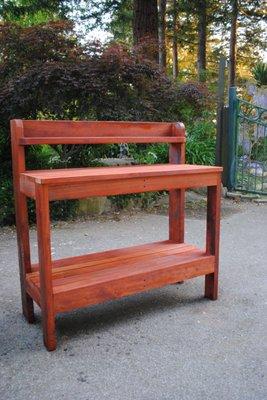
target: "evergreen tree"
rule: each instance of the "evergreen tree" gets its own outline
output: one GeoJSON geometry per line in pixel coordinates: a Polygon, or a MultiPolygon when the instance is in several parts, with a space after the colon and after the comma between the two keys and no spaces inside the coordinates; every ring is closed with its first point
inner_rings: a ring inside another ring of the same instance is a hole
{"type": "Polygon", "coordinates": [[[45,22],[49,20],[64,19],[66,18],[66,15],[70,9],[67,1],[61,0],[16,0],[18,1],[10,0],[0,0],[0,13],[1,19],[5,21],[16,22],[23,26],[29,26],[45,22]]]}
{"type": "Polygon", "coordinates": [[[159,19],[158,16],[157,0],[134,0],[133,5],[133,40],[135,45],[144,45],[147,56],[157,62],[158,62],[159,45],[158,36],[159,19]]]}

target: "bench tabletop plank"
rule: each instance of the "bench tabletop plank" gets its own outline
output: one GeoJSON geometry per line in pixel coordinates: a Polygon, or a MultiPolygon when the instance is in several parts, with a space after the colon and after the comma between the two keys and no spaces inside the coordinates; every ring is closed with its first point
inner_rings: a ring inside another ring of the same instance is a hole
{"type": "Polygon", "coordinates": [[[223,169],[219,167],[183,164],[165,164],[161,165],[146,165],[114,167],[101,167],[79,168],[67,169],[45,170],[41,170],[27,171],[21,174],[22,177],[27,180],[33,181],[40,184],[50,184],[54,185],[74,182],[78,182],[80,183],[89,181],[110,180],[141,177],[166,176],[192,174],[220,173],[223,169]]]}

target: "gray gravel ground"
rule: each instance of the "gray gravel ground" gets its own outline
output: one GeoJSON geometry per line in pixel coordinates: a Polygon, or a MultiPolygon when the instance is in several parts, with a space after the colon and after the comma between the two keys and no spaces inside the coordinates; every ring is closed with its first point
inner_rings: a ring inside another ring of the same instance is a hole
{"type": "MultiPolygon", "coordinates": [[[[267,388],[264,376],[266,369],[266,318],[264,321],[264,305],[266,297],[267,237],[267,205],[239,204],[228,202],[228,211],[222,221],[220,296],[217,302],[203,299],[203,277],[186,282],[182,285],[174,285],[109,303],[60,315],[57,319],[58,349],[50,354],[43,346],[42,341],[40,310],[36,307],[37,323],[29,326],[21,315],[15,231],[7,227],[1,231],[0,288],[1,315],[0,322],[0,400],[7,400],[77,400],[231,400],[262,400],[267,398],[267,388]]],[[[53,230],[53,257],[59,257],[163,239],[167,236],[168,217],[162,215],[137,213],[131,216],[123,215],[116,220],[112,219],[58,224],[53,230]]],[[[187,240],[199,245],[203,244],[205,222],[203,218],[198,219],[190,218],[186,223],[187,240]]],[[[34,242],[32,258],[36,258],[36,233],[33,228],[31,235],[34,242]]]]}

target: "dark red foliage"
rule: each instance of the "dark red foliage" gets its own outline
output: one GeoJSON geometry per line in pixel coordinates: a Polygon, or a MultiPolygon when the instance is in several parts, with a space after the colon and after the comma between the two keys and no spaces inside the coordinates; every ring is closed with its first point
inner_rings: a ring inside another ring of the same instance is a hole
{"type": "Polygon", "coordinates": [[[4,23],[0,24],[0,46],[1,52],[0,75],[0,82],[2,83],[11,77],[17,74],[27,73],[27,69],[33,65],[41,65],[48,61],[57,61],[66,59],[71,60],[75,60],[81,53],[81,48],[78,46],[76,37],[70,34],[74,25],[68,21],[58,21],[46,24],[42,24],[25,28],[13,23],[4,23]]]}
{"type": "Polygon", "coordinates": [[[0,157],[2,167],[2,176],[10,176],[9,120],[13,118],[35,119],[40,118],[55,119],[129,120],[166,121],[175,121],[183,119],[180,105],[187,103],[199,110],[199,106],[205,95],[203,89],[192,84],[183,86],[177,88],[168,77],[161,72],[155,64],[146,58],[143,52],[139,53],[137,47],[132,51],[118,44],[112,44],[105,46],[95,42],[82,46],[75,35],[69,22],[55,22],[24,29],[14,24],[0,24],[0,52],[2,56],[0,63],[0,157]]]}
{"type": "Polygon", "coordinates": [[[177,94],[179,98],[185,100],[183,101],[187,102],[194,107],[198,106],[202,106],[203,107],[208,100],[209,96],[209,93],[206,86],[203,84],[198,83],[194,82],[190,82],[182,84],[178,87],[178,91],[177,94]]]}

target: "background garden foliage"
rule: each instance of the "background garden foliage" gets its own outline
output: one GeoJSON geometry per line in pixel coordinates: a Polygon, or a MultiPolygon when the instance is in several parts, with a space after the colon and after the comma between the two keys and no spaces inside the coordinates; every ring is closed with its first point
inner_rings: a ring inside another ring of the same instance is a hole
{"type": "MultiPolygon", "coordinates": [[[[1,166],[0,171],[0,180],[1,184],[0,199],[1,209],[0,224],[14,224],[14,211],[12,189],[10,141],[9,121],[13,118],[36,119],[110,120],[153,121],[183,121],[187,128],[187,162],[212,164],[214,159],[215,129],[210,109],[212,97],[204,85],[196,83],[178,84],[167,77],[156,64],[146,58],[143,52],[137,47],[130,49],[120,44],[112,43],[105,45],[95,42],[81,45],[73,30],[73,24],[68,21],[59,21],[27,27],[23,27],[13,23],[1,23],[0,28],[0,153],[1,166]]],[[[63,146],[33,146],[28,149],[28,168],[60,168],[70,166],[83,166],[96,165],[101,157],[118,155],[118,145],[86,146],[63,146]]],[[[165,145],[130,145],[129,152],[138,162],[147,163],[167,162],[167,149],[165,145]]],[[[52,208],[53,218],[65,218],[72,215],[74,208],[71,202],[54,203],[52,208]]],[[[31,204],[29,217],[34,218],[34,211],[31,204]]]]}

